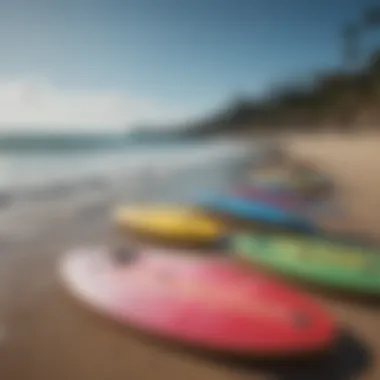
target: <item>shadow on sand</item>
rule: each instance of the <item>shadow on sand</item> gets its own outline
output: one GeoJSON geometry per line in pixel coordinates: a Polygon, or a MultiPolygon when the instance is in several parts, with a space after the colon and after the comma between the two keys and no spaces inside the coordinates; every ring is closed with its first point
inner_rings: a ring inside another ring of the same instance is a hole
{"type": "Polygon", "coordinates": [[[252,361],[237,359],[229,359],[211,358],[216,364],[227,367],[235,372],[256,374],[260,373],[271,379],[276,380],[343,380],[356,379],[370,366],[372,359],[369,349],[364,344],[347,332],[342,332],[335,346],[327,353],[321,354],[315,357],[310,357],[301,359],[292,359],[277,361],[268,360],[264,361],[252,361]]]}

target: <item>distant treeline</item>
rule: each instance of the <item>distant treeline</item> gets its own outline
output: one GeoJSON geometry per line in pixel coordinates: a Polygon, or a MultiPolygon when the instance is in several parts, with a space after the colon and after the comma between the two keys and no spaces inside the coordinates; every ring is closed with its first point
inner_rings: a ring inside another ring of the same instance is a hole
{"type": "Polygon", "coordinates": [[[307,86],[295,84],[272,91],[270,95],[260,99],[241,99],[236,101],[227,108],[208,118],[197,122],[187,128],[186,135],[207,135],[231,133],[270,130],[293,130],[316,131],[326,129],[339,129],[343,131],[356,131],[368,128],[375,128],[380,126],[380,52],[375,52],[362,68],[352,72],[335,71],[315,75],[307,86]]]}

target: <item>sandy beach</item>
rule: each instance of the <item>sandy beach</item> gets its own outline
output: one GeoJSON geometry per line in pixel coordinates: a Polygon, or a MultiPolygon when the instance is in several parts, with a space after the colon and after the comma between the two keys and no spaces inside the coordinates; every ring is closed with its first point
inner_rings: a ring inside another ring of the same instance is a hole
{"type": "MultiPolygon", "coordinates": [[[[25,238],[0,238],[0,378],[16,380],[126,380],[153,379],[180,380],[229,380],[258,379],[295,380],[344,380],[349,379],[380,380],[380,307],[319,295],[315,295],[335,316],[345,333],[331,353],[320,359],[301,363],[240,364],[179,352],[162,345],[139,338],[127,329],[116,327],[82,309],[61,289],[56,276],[56,261],[64,251],[78,244],[113,242],[118,240],[108,223],[109,207],[118,200],[112,199],[79,213],[55,210],[54,215],[49,214],[51,221],[25,238]]],[[[312,137],[304,138],[300,137],[285,140],[292,154],[310,159],[336,179],[341,200],[346,211],[345,220],[351,227],[365,232],[376,238],[380,235],[380,175],[380,137],[356,136],[349,137],[333,136],[312,137]]],[[[37,222],[30,219],[31,228],[37,222]]]]}

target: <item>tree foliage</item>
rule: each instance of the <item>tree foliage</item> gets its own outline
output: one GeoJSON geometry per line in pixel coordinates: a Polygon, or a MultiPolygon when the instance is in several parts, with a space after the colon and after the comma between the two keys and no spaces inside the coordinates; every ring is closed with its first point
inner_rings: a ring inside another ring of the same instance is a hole
{"type": "Polygon", "coordinates": [[[295,84],[286,85],[273,90],[270,97],[259,99],[253,99],[241,97],[236,98],[224,109],[206,120],[199,121],[192,131],[196,134],[232,133],[241,130],[260,130],[264,128],[281,129],[289,128],[308,129],[322,129],[329,125],[335,126],[341,130],[351,131],[357,129],[362,128],[363,124],[369,124],[373,127],[380,123],[379,113],[380,105],[380,51],[375,51],[363,68],[348,73],[341,71],[326,72],[315,76],[307,87],[295,84]]]}

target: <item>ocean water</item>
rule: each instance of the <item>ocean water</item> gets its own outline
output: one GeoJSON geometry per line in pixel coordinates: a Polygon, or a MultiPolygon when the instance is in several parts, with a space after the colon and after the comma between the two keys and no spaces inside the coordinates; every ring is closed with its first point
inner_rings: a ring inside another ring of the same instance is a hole
{"type": "Polygon", "coordinates": [[[264,144],[244,143],[240,141],[222,140],[202,140],[140,141],[99,136],[89,140],[82,136],[77,138],[57,137],[49,138],[45,136],[41,138],[18,136],[0,139],[0,228],[14,224],[21,218],[27,224],[24,214],[27,210],[36,219],[40,214],[42,219],[57,213],[57,209],[68,210],[68,204],[74,210],[103,202],[147,202],[151,201],[172,202],[190,202],[196,198],[199,192],[224,189],[243,175],[247,166],[265,159],[266,148],[264,144]]]}

